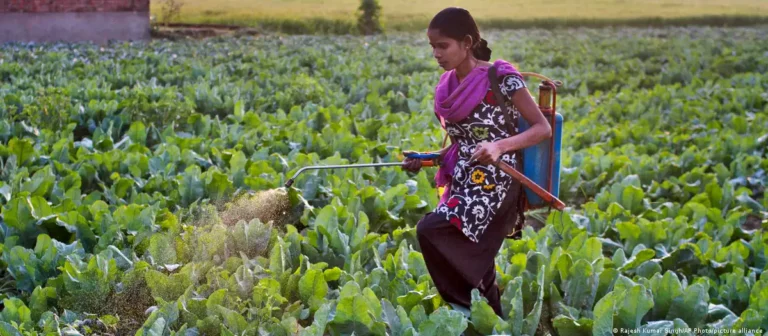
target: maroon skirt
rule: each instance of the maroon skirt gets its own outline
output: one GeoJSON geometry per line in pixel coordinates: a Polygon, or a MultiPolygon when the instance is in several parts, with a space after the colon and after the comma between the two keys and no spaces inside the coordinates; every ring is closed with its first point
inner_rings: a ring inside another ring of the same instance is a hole
{"type": "Polygon", "coordinates": [[[506,237],[515,229],[520,230],[524,219],[524,189],[519,181],[513,180],[503,204],[477,243],[470,241],[460,230],[441,215],[434,212],[427,213],[417,224],[417,237],[427,268],[434,283],[444,301],[470,308],[472,289],[477,288],[482,296],[486,298],[497,315],[501,316],[500,290],[496,282],[495,259],[506,237]]]}

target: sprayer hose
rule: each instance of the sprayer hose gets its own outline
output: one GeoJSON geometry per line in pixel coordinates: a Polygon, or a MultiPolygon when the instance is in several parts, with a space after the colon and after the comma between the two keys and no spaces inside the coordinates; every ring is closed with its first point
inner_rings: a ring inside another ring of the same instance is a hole
{"type": "Polygon", "coordinates": [[[307,170],[322,169],[350,168],[374,167],[391,166],[401,166],[404,164],[401,162],[390,162],[386,163],[380,163],[358,164],[334,165],[327,165],[309,166],[303,167],[296,172],[290,179],[291,185],[298,175],[307,170]]]}
{"type": "Polygon", "coordinates": [[[520,72],[521,75],[525,76],[529,76],[536,77],[542,80],[546,81],[551,82],[557,86],[562,86],[563,82],[558,80],[556,81],[552,80],[549,78],[543,75],[537,73],[531,72],[520,72]]]}

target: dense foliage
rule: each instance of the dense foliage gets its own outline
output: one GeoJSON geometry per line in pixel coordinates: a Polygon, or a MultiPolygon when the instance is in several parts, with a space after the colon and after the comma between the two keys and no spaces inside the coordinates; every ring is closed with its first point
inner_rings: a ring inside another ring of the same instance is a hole
{"type": "Polygon", "coordinates": [[[768,217],[768,29],[651,29],[647,30],[498,31],[487,35],[494,55],[564,82],[557,102],[565,120],[561,198],[572,208],[550,214],[543,230],[526,229],[522,240],[508,240],[497,257],[498,282],[503,288],[503,320],[475,293],[470,318],[450,309],[438,296],[418,249],[414,224],[437,203],[431,167],[413,175],[396,168],[312,171],[300,176],[289,195],[298,212],[285,213],[286,226],[255,219],[223,222],[214,206],[248,192],[279,188],[298,168],[312,164],[396,161],[402,149],[431,150],[440,147],[443,135],[431,110],[433,88],[440,74],[423,35],[402,35],[361,38],[300,37],[117,44],[106,47],[83,45],[6,45],[0,49],[0,284],[3,307],[0,317],[0,335],[117,334],[158,335],[349,335],[458,335],[462,333],[529,335],[552,329],[563,335],[613,335],[612,328],[768,328],[768,280],[761,277],[767,265],[768,242],[762,230],[768,217]]]}

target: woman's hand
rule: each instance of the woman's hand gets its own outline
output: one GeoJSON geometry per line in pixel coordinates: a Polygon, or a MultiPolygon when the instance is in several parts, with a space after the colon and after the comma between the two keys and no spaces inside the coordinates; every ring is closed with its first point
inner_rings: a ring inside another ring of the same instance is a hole
{"type": "MultiPolygon", "coordinates": [[[[412,173],[418,173],[422,166],[421,159],[417,158],[406,158],[402,166],[402,169],[412,173]]],[[[418,152],[410,151],[403,151],[403,155],[414,154],[418,152]]]]}
{"type": "Polygon", "coordinates": [[[484,165],[494,164],[495,165],[504,153],[504,149],[502,145],[498,142],[482,142],[476,147],[474,152],[470,159],[470,164],[477,162],[484,165]]]}
{"type": "MultiPolygon", "coordinates": [[[[403,164],[402,168],[407,171],[411,172],[416,173],[420,170],[423,164],[424,159],[414,158],[406,158],[403,164]]],[[[448,151],[449,147],[447,147],[435,152],[424,152],[431,154],[439,154],[439,158],[434,159],[430,160],[433,161],[435,165],[439,165],[444,160],[445,156],[448,151]]],[[[404,156],[405,155],[416,154],[421,152],[407,150],[402,152],[404,156]]]]}

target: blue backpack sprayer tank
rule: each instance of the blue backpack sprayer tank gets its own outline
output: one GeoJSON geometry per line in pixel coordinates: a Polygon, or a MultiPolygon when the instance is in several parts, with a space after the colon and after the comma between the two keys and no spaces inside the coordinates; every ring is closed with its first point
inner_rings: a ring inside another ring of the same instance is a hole
{"type": "MultiPolygon", "coordinates": [[[[501,168],[523,184],[526,198],[526,210],[535,209],[554,206],[558,210],[564,210],[564,203],[558,199],[561,166],[560,162],[561,152],[563,117],[556,110],[556,86],[563,84],[558,81],[553,81],[546,77],[536,73],[528,72],[520,72],[524,76],[533,76],[544,80],[539,86],[538,106],[549,123],[552,129],[552,136],[536,144],[517,151],[518,158],[522,159],[522,173],[517,172],[511,167],[501,168]]],[[[491,66],[488,72],[489,82],[498,102],[505,102],[503,110],[509,133],[514,134],[513,119],[508,108],[511,103],[501,92],[495,67],[491,66]]],[[[531,127],[522,116],[518,118],[517,132],[522,133],[531,127]]]]}
{"type": "MultiPolygon", "coordinates": [[[[535,145],[523,149],[523,174],[538,185],[544,187],[546,191],[555,197],[559,197],[561,162],[562,134],[563,126],[563,116],[556,109],[556,86],[563,84],[559,81],[555,82],[535,73],[521,73],[525,75],[536,76],[545,80],[539,85],[539,93],[538,102],[539,108],[549,122],[552,129],[552,136],[535,145]]],[[[548,206],[549,202],[530,188],[525,188],[529,210],[548,206]]],[[[530,127],[525,118],[519,118],[518,130],[522,133],[530,127]]]]}

